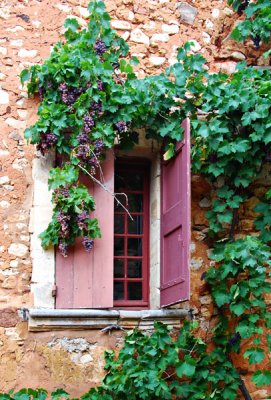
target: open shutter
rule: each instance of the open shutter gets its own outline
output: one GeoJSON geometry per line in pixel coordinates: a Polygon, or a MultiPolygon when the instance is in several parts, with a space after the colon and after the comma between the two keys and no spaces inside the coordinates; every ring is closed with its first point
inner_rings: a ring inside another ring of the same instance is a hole
{"type": "Polygon", "coordinates": [[[167,162],[162,162],[161,171],[161,282],[160,289],[161,307],[167,306],[182,301],[189,299],[190,293],[189,271],[190,267],[190,215],[191,211],[190,200],[191,200],[190,187],[191,178],[190,171],[190,123],[188,118],[183,121],[182,126],[184,129],[184,137],[182,141],[177,143],[175,156],[167,162]]]}
{"type": "MultiPolygon", "coordinates": [[[[88,186],[90,193],[94,196],[96,203],[96,209],[91,217],[98,219],[103,238],[94,240],[94,247],[91,253],[86,252],[81,242],[83,240],[78,238],[75,245],[69,250],[68,257],[64,258],[57,250],[56,255],[56,308],[107,308],[113,306],[113,211],[114,201],[113,196],[98,185],[93,183],[89,177],[84,177],[82,180],[84,184],[88,186]]],[[[112,151],[107,154],[106,160],[102,164],[104,183],[111,193],[114,191],[114,157],[112,151]]]]}

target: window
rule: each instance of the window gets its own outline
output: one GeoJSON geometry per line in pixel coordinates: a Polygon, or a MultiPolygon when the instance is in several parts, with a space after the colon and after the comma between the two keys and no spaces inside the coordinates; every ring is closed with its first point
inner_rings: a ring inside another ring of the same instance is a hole
{"type": "Polygon", "coordinates": [[[149,281],[149,174],[149,164],[147,160],[130,158],[117,160],[115,164],[115,193],[123,193],[127,196],[120,194],[116,196],[127,208],[130,214],[130,217],[122,206],[115,201],[114,218],[114,307],[136,306],[141,308],[148,307],[149,281]]]}
{"type": "MultiPolygon", "coordinates": [[[[90,191],[94,194],[97,206],[93,216],[98,218],[102,232],[102,239],[97,239],[92,253],[85,252],[79,239],[67,258],[38,248],[39,240],[37,236],[46,226],[47,221],[41,220],[41,216],[49,217],[49,209],[44,196],[34,198],[34,206],[32,212],[33,237],[31,242],[33,263],[32,290],[34,294],[34,307],[65,309],[75,309],[84,308],[91,309],[130,308],[134,309],[159,308],[157,293],[161,301],[160,306],[164,307],[189,298],[189,248],[190,226],[190,152],[189,121],[185,120],[183,124],[185,131],[185,139],[177,145],[176,157],[166,162],[161,162],[161,192],[154,182],[160,182],[160,172],[144,161],[144,150],[139,154],[133,153],[129,160],[123,157],[116,161],[114,152],[110,150],[103,164],[103,175],[105,183],[110,192],[126,192],[129,198],[130,211],[134,218],[133,223],[119,207],[114,207],[114,197],[97,185],[90,184],[90,191]],[[162,213],[154,220],[152,215],[154,207],[152,203],[158,203],[162,213]],[[56,299],[52,300],[52,287],[56,282],[56,299]],[[161,261],[159,248],[161,246],[161,261]]],[[[43,171],[41,179],[36,179],[36,192],[39,193],[48,183],[43,171]]]]}

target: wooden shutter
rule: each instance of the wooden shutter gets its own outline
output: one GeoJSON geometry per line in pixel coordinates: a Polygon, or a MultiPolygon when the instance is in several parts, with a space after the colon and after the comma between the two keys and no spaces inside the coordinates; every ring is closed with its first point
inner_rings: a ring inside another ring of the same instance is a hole
{"type": "MultiPolygon", "coordinates": [[[[114,201],[113,196],[98,185],[93,183],[89,177],[85,177],[83,183],[89,186],[89,191],[94,196],[96,203],[96,209],[92,215],[93,217],[98,219],[102,235],[102,239],[95,239],[93,251],[88,254],[81,243],[82,239],[78,239],[75,245],[69,251],[69,255],[65,259],[57,250],[56,255],[56,308],[107,308],[113,306],[113,211],[114,201]]],[[[114,191],[114,157],[112,151],[107,154],[106,160],[102,164],[102,168],[104,179],[104,183],[111,193],[114,191]]]]}
{"type": "Polygon", "coordinates": [[[184,131],[184,139],[176,145],[176,153],[174,157],[167,162],[162,162],[161,171],[161,276],[160,295],[162,307],[189,299],[190,293],[189,271],[190,267],[190,215],[191,209],[190,202],[191,200],[190,187],[191,176],[190,171],[190,124],[189,119],[185,119],[182,124],[184,131]]]}

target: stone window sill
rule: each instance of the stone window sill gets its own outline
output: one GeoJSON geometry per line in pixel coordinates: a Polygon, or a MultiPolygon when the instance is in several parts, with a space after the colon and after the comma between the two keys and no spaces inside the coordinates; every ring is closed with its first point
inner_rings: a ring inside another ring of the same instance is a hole
{"type": "Polygon", "coordinates": [[[29,309],[29,331],[44,331],[62,329],[101,329],[108,328],[108,330],[113,329],[130,329],[138,326],[141,329],[149,329],[153,328],[154,321],[159,321],[171,326],[180,326],[180,321],[189,316],[189,311],[182,309],[140,310],[142,311],[124,310],[109,310],[87,309],[29,309]]]}

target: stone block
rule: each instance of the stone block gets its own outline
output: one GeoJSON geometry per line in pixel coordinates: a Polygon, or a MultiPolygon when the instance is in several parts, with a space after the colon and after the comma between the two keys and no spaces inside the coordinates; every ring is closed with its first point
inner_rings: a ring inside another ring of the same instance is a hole
{"type": "Polygon", "coordinates": [[[142,30],[138,28],[135,28],[131,33],[130,41],[131,40],[133,42],[145,44],[147,46],[149,46],[150,41],[148,36],[142,32],[142,30]]]}
{"type": "Polygon", "coordinates": [[[0,89],[0,104],[2,105],[9,104],[9,95],[7,91],[0,89]]]}
{"type": "Polygon", "coordinates": [[[186,23],[190,25],[193,25],[196,17],[198,13],[197,9],[189,4],[185,2],[181,2],[177,4],[177,8],[180,14],[180,18],[181,22],[186,23]]]}
{"type": "Polygon", "coordinates": [[[165,43],[169,41],[169,35],[166,33],[156,33],[158,34],[154,34],[151,38],[150,42],[152,43],[150,44],[154,44],[158,42],[162,42],[165,43]]]}
{"type": "Polygon", "coordinates": [[[175,24],[162,24],[162,31],[169,34],[170,35],[177,34],[179,31],[179,26],[175,24]]]}
{"type": "Polygon", "coordinates": [[[10,181],[9,177],[7,176],[3,176],[1,177],[0,178],[0,185],[8,184],[10,181]]]}
{"type": "Polygon", "coordinates": [[[155,56],[151,56],[149,59],[151,64],[155,66],[159,66],[163,65],[166,60],[166,58],[164,57],[155,56]]]}
{"type": "Polygon", "coordinates": [[[37,56],[38,52],[37,50],[28,50],[23,48],[21,49],[20,49],[18,53],[18,57],[23,58],[33,58],[37,56]]]}
{"type": "Polygon", "coordinates": [[[47,250],[43,250],[40,246],[40,249],[35,249],[35,251],[31,252],[31,256],[33,257],[32,262],[33,271],[32,272],[32,282],[37,283],[49,283],[53,284],[55,279],[55,253],[53,248],[47,250]]]}
{"type": "Polygon", "coordinates": [[[16,326],[17,323],[20,322],[20,319],[16,308],[5,308],[0,310],[0,326],[4,328],[10,328],[16,326]]]}
{"type": "Polygon", "coordinates": [[[35,283],[31,284],[31,291],[33,295],[34,299],[34,303],[36,308],[46,308],[53,309],[55,301],[53,296],[52,295],[52,283],[44,283],[40,284],[38,283],[35,283]]]}
{"type": "Polygon", "coordinates": [[[28,252],[28,247],[26,245],[19,243],[13,243],[9,246],[8,251],[8,253],[11,255],[15,255],[17,257],[21,258],[26,256],[28,252]]]}
{"type": "Polygon", "coordinates": [[[132,25],[128,22],[123,20],[111,20],[111,26],[113,29],[120,30],[130,30],[132,29],[132,25]]]}

